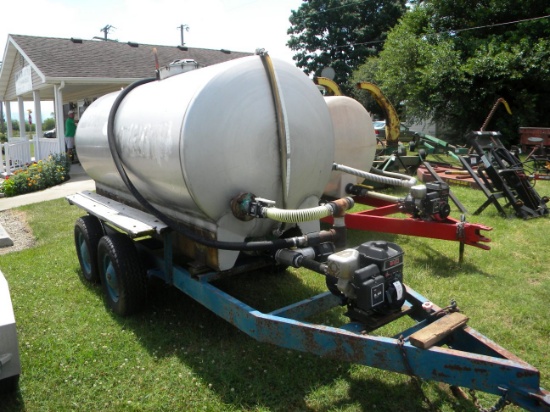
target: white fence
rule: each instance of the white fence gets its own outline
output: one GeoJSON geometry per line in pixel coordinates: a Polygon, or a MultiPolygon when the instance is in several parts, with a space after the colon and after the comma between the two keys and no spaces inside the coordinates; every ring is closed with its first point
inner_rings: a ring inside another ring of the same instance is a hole
{"type": "Polygon", "coordinates": [[[51,154],[59,153],[59,146],[58,139],[42,138],[31,140],[24,138],[12,138],[8,142],[0,144],[1,150],[1,161],[0,174],[6,176],[11,174],[15,171],[24,167],[30,164],[34,161],[45,159],[51,154]]]}

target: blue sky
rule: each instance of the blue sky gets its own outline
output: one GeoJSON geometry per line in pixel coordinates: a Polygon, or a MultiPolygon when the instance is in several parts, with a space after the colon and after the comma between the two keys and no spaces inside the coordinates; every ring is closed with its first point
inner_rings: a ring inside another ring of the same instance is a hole
{"type": "MultiPolygon", "coordinates": [[[[288,39],[286,32],[290,25],[288,21],[291,11],[299,8],[303,0],[70,0],[25,0],[25,10],[15,18],[0,18],[0,50],[3,55],[8,34],[34,35],[52,37],[91,39],[95,36],[104,36],[100,29],[108,25],[114,26],[108,37],[125,42],[130,41],[150,44],[179,45],[181,38],[178,26],[183,24],[189,26],[189,31],[183,32],[186,46],[193,47],[252,52],[257,48],[265,48],[271,55],[291,62],[292,53],[285,45],[288,39]]],[[[49,117],[51,109],[47,102],[42,105],[43,117],[49,117]]],[[[17,118],[16,105],[12,103],[12,117],[17,118]]]]}

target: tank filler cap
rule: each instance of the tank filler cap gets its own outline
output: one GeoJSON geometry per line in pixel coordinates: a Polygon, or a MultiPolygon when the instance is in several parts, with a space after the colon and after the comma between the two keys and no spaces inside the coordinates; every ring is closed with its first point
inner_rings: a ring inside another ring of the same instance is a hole
{"type": "Polygon", "coordinates": [[[427,187],[424,185],[415,185],[410,188],[410,192],[411,196],[415,199],[421,199],[419,200],[426,198],[427,194],[427,187]]]}
{"type": "Polygon", "coordinates": [[[193,70],[198,69],[198,64],[195,60],[191,59],[179,59],[172,62],[168,65],[159,69],[159,76],[160,80],[162,80],[175,75],[187,72],[193,70]]]}

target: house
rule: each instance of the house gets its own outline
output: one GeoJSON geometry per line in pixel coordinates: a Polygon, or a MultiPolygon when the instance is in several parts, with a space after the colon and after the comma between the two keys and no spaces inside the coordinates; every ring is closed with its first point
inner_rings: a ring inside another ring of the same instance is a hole
{"type": "MultiPolygon", "coordinates": [[[[18,107],[20,125],[25,124],[24,101],[34,101],[34,114],[36,126],[35,157],[43,158],[52,152],[65,152],[64,139],[40,139],[43,134],[41,119],[41,101],[53,101],[56,122],[57,136],[64,136],[64,122],[69,109],[75,109],[77,118],[94,99],[111,92],[119,90],[140,79],[155,77],[157,67],[163,67],[176,60],[191,59],[197,63],[199,68],[250,55],[249,53],[175,46],[152,45],[108,40],[91,40],[43,37],[9,34],[0,73],[0,101],[5,103],[8,141],[14,141],[12,153],[16,152],[11,117],[11,105],[15,103],[18,107]]],[[[28,141],[24,128],[21,128],[22,140],[28,141]]]]}

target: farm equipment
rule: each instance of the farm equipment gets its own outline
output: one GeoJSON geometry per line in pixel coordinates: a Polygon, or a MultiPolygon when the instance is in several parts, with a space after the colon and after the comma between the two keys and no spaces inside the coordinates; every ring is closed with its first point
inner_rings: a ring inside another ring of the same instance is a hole
{"type": "Polygon", "coordinates": [[[508,103],[504,98],[498,98],[495,102],[493,106],[483,124],[480,128],[481,132],[485,131],[488,125],[492,119],[496,110],[501,103],[505,108],[508,113],[508,114],[512,115],[512,113],[508,103]]]}
{"type": "Polygon", "coordinates": [[[18,343],[15,320],[8,284],[2,272],[0,270],[0,393],[15,391],[17,387],[21,370],[21,365],[19,355],[18,343]]]}
{"type": "MultiPolygon", "coordinates": [[[[352,247],[346,243],[347,212],[356,201],[345,192],[365,178],[352,171],[371,169],[376,142],[369,115],[357,101],[341,96],[323,98],[314,85],[295,67],[261,54],[165,78],[143,80],[120,92],[97,99],[82,116],[76,138],[82,166],[96,182],[96,192],[84,192],[67,197],[68,201],[88,212],[75,223],[75,246],[85,280],[102,283],[107,305],[118,315],[129,315],[143,306],[148,277],[161,278],[257,340],[288,348],[500,395],[499,405],[509,401],[534,412],[550,408],[550,394],[540,387],[539,371],[466,325],[467,318],[458,312],[456,302],[442,309],[404,284],[404,249],[390,241],[368,241],[352,247]],[[215,281],[224,278],[233,280],[249,271],[290,267],[307,269],[324,277],[329,290],[265,314],[217,287],[215,281]],[[311,316],[339,306],[345,307],[349,322],[337,328],[308,321],[311,316]],[[397,335],[382,338],[369,333],[405,316],[413,322],[397,335]],[[330,216],[333,220],[331,227],[321,231],[320,220],[330,216]]],[[[447,212],[445,187],[435,185],[432,189],[416,187],[403,205],[418,218],[443,219],[447,212]]]]}
{"type": "Polygon", "coordinates": [[[479,214],[488,206],[492,204],[496,207],[500,215],[507,217],[504,207],[511,206],[514,210],[516,216],[525,219],[547,216],[549,212],[547,205],[549,199],[546,195],[541,197],[531,184],[522,163],[501,144],[499,132],[490,132],[480,131],[470,133],[472,147],[480,158],[481,162],[475,172],[465,159],[460,159],[464,167],[474,179],[487,197],[487,201],[476,210],[475,214],[479,214]],[[503,198],[506,203],[503,208],[499,200],[503,198]]]}
{"type": "Polygon", "coordinates": [[[544,152],[550,149],[550,128],[534,127],[519,127],[520,143],[523,153],[536,153],[537,151],[544,152]]]}
{"type": "Polygon", "coordinates": [[[523,163],[526,170],[530,170],[530,177],[536,182],[536,180],[550,180],[550,150],[548,150],[550,140],[545,141],[544,137],[533,136],[533,134],[543,134],[545,131],[548,136],[550,133],[550,129],[520,128],[521,140],[523,142],[526,141],[532,145],[525,145],[522,143],[522,148],[530,150],[526,158],[523,163]]]}

